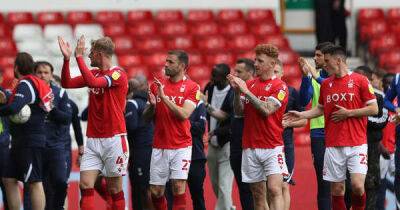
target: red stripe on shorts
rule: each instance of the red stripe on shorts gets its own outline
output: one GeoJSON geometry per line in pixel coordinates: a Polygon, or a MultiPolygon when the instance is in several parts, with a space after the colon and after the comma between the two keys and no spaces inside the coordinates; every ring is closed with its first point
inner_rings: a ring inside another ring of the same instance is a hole
{"type": "Polygon", "coordinates": [[[125,136],[121,136],[121,141],[122,149],[123,153],[129,152],[128,151],[126,140],[126,137],[125,136]]]}

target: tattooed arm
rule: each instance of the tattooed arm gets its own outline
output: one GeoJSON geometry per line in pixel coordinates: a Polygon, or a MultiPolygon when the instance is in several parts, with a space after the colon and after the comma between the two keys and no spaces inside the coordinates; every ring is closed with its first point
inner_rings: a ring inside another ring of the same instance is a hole
{"type": "Polygon", "coordinates": [[[259,111],[259,113],[266,117],[267,116],[275,112],[280,106],[276,101],[276,100],[271,97],[270,96],[266,102],[259,99],[249,91],[244,92],[244,93],[246,97],[253,106],[255,108],[259,111]]]}

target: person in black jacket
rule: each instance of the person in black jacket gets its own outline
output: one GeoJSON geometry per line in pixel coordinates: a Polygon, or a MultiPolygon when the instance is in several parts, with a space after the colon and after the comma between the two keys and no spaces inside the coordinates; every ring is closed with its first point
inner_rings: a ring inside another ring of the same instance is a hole
{"type": "MultiPolygon", "coordinates": [[[[389,117],[387,109],[383,109],[384,101],[384,93],[380,90],[378,90],[382,88],[375,85],[374,90],[378,105],[379,111],[377,115],[368,117],[367,132],[368,154],[368,170],[365,182],[366,198],[367,196],[366,205],[366,210],[371,210],[375,209],[377,200],[377,195],[380,183],[380,164],[379,166],[380,158],[380,144],[382,137],[382,130],[386,125],[389,117]]],[[[379,84],[373,81],[378,80],[378,79],[372,70],[367,66],[359,66],[353,71],[365,75],[369,80],[373,84],[379,84]]]]}
{"type": "Polygon", "coordinates": [[[231,139],[231,119],[233,116],[233,103],[234,91],[226,78],[230,71],[228,64],[216,64],[213,68],[211,82],[205,89],[206,100],[207,116],[209,132],[209,146],[207,159],[212,186],[217,199],[216,209],[229,209],[233,208],[232,201],[232,191],[233,173],[230,164],[229,155],[230,157],[230,144],[228,143],[231,139]]]}
{"type": "Polygon", "coordinates": [[[152,206],[150,192],[149,193],[150,165],[154,128],[152,122],[145,122],[142,117],[142,114],[147,102],[147,81],[145,77],[141,75],[139,75],[128,81],[129,86],[125,113],[126,125],[130,150],[131,153],[128,168],[131,185],[131,196],[133,208],[139,210],[148,209],[152,206]]]}

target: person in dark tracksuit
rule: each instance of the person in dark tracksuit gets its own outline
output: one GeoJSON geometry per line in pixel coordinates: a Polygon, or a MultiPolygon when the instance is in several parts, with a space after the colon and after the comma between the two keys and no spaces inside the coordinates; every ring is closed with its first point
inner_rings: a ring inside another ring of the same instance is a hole
{"type": "MultiPolygon", "coordinates": [[[[204,210],[207,208],[205,206],[204,191],[203,187],[206,174],[205,166],[206,162],[206,157],[204,152],[204,148],[203,137],[205,132],[206,126],[206,109],[204,103],[200,101],[190,117],[191,126],[192,144],[192,158],[188,176],[188,185],[192,200],[193,210],[204,210]]],[[[172,210],[172,205],[173,199],[171,186],[168,182],[167,187],[167,192],[166,194],[168,202],[168,209],[172,210]]]]}
{"type": "MultiPolygon", "coordinates": [[[[78,107],[75,102],[70,99],[69,102],[72,112],[72,117],[71,121],[75,137],[76,142],[78,146],[78,151],[80,156],[84,155],[83,154],[83,135],[81,126],[80,122],[79,111],[78,107]]],[[[67,157],[66,159],[67,163],[67,180],[69,177],[71,172],[72,164],[72,154],[71,141],[71,137],[68,129],[68,135],[63,135],[66,137],[64,143],[65,141],[65,149],[67,157]]]]}
{"type": "Polygon", "coordinates": [[[68,165],[67,160],[68,154],[65,150],[66,144],[66,140],[71,141],[69,132],[72,115],[72,110],[70,105],[68,96],[64,89],[62,89],[52,82],[53,68],[50,63],[44,61],[42,62],[37,62],[34,69],[37,76],[47,82],[50,86],[53,92],[54,98],[54,107],[47,117],[45,122],[46,134],[45,161],[45,173],[44,186],[46,198],[46,209],[51,210],[60,210],[64,209],[65,197],[66,199],[68,184],[68,165]]]}
{"type": "MultiPolygon", "coordinates": [[[[10,157],[9,158],[10,154],[11,138],[8,127],[8,118],[4,117],[1,117],[0,120],[0,174],[1,178],[5,172],[5,167],[4,169],[5,162],[9,161],[10,157]]],[[[8,210],[9,209],[7,203],[6,191],[2,181],[0,179],[0,186],[3,198],[3,204],[4,210],[8,210]]],[[[11,94],[10,92],[0,87],[0,91],[4,92],[5,94],[8,99],[11,94]]]]}
{"type": "MultiPolygon", "coordinates": [[[[6,173],[3,178],[7,191],[8,206],[12,209],[20,209],[20,199],[17,180],[27,183],[31,196],[32,209],[45,209],[45,200],[42,182],[44,179],[44,161],[45,157],[44,153],[46,142],[45,120],[52,110],[53,96],[51,89],[44,81],[33,75],[33,70],[34,64],[32,56],[27,53],[18,53],[15,62],[15,76],[20,79],[18,84],[7,104],[0,106],[0,116],[9,116],[20,112],[27,104],[32,112],[29,118],[25,123],[17,123],[10,120],[10,133],[12,137],[11,152],[10,160],[6,164],[6,173]]],[[[5,103],[4,94],[0,94],[0,102],[5,103]]]]}
{"type": "Polygon", "coordinates": [[[150,165],[154,127],[152,122],[145,122],[142,117],[142,114],[147,102],[147,82],[145,78],[141,76],[137,76],[133,79],[129,80],[129,85],[125,115],[129,146],[130,156],[129,164],[128,168],[131,185],[131,197],[134,210],[141,210],[148,209],[152,206],[151,202],[151,198],[149,193],[150,165]]]}
{"type": "MultiPolygon", "coordinates": [[[[317,198],[318,210],[331,210],[331,202],[330,183],[324,180],[323,179],[323,169],[325,149],[325,134],[324,129],[325,125],[324,120],[324,115],[310,120],[310,127],[311,149],[313,159],[313,163],[317,179],[317,185],[318,189],[317,194],[317,198]]],[[[324,42],[317,45],[315,49],[314,56],[315,65],[317,70],[315,75],[312,78],[304,63],[301,63],[303,76],[299,92],[300,104],[301,106],[306,107],[311,102],[311,108],[317,107],[320,93],[320,84],[324,78],[328,77],[328,73],[323,69],[325,65],[323,49],[324,50],[334,45],[329,42],[324,42]]]]}
{"type": "MultiPolygon", "coordinates": [[[[240,198],[240,202],[243,210],[253,210],[254,208],[253,197],[250,188],[249,184],[242,182],[241,168],[242,158],[242,135],[244,123],[243,117],[237,116],[232,117],[231,127],[232,137],[230,144],[230,159],[231,167],[234,173],[236,183],[238,187],[240,198]]],[[[234,68],[235,75],[245,81],[253,79],[254,71],[255,73],[254,61],[246,58],[238,59],[234,68]]]]}
{"type": "MultiPolygon", "coordinates": [[[[384,106],[390,111],[394,112],[398,115],[400,112],[400,107],[399,109],[400,103],[399,104],[400,98],[400,74],[396,74],[386,93],[384,100],[384,106]],[[396,107],[393,103],[393,100],[397,97],[398,102],[396,107]]],[[[398,203],[400,203],[400,148],[400,125],[396,125],[396,140],[395,161],[395,175],[394,186],[397,202],[398,203]]]]}

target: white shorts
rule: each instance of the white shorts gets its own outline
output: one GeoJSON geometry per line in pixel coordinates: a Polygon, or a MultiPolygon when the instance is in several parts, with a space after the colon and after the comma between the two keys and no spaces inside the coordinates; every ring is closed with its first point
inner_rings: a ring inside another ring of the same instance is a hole
{"type": "Polygon", "coordinates": [[[383,179],[385,178],[387,174],[392,174],[390,175],[394,176],[395,170],[395,165],[394,154],[390,154],[390,159],[384,159],[382,155],[380,157],[380,171],[381,179],[383,179]]]}
{"type": "Polygon", "coordinates": [[[190,145],[189,147],[177,149],[159,149],[153,148],[151,157],[150,172],[150,185],[165,185],[168,180],[171,179],[187,180],[188,175],[191,161],[192,152],[192,148],[190,145]]]}
{"type": "Polygon", "coordinates": [[[368,165],[367,166],[368,158],[367,154],[368,149],[367,144],[362,144],[364,145],[349,147],[327,147],[325,153],[324,160],[323,175],[323,179],[327,181],[334,182],[341,182],[346,180],[346,171],[349,170],[350,175],[355,173],[367,175],[368,165]]]}
{"type": "Polygon", "coordinates": [[[242,164],[241,168],[242,174],[242,181],[246,183],[254,183],[263,181],[267,181],[267,177],[274,174],[282,174],[285,179],[288,175],[288,170],[286,164],[283,146],[278,146],[272,149],[244,149],[242,153],[242,164]]]}
{"type": "Polygon", "coordinates": [[[119,135],[109,138],[88,138],[82,158],[81,162],[80,171],[97,170],[101,171],[102,175],[106,177],[113,177],[124,176],[126,173],[128,164],[129,156],[129,148],[127,139],[125,135],[119,135]]]}

